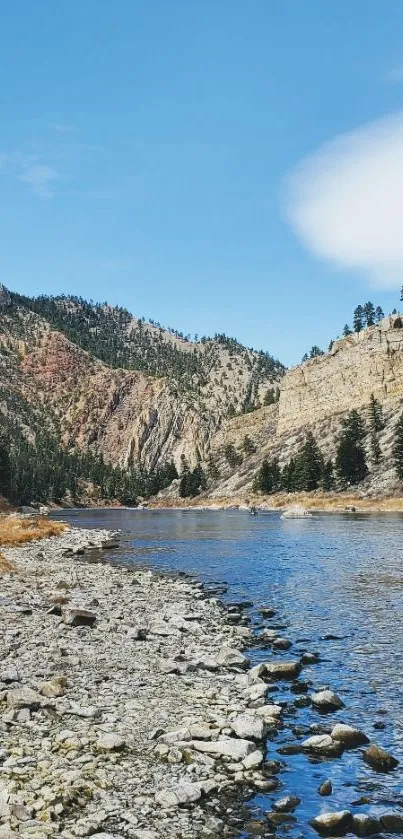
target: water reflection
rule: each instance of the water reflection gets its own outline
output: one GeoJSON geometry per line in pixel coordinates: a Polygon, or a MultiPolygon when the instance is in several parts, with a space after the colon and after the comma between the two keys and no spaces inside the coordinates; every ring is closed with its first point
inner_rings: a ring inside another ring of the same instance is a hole
{"type": "MultiPolygon", "coordinates": [[[[306,649],[319,652],[322,662],[304,670],[304,676],[317,688],[327,683],[343,697],[347,708],[332,716],[332,721],[343,720],[364,729],[370,738],[392,752],[403,762],[403,734],[400,686],[403,658],[403,553],[402,549],[403,521],[399,515],[332,515],[303,520],[281,520],[276,513],[251,518],[245,513],[232,511],[216,513],[103,510],[62,513],[64,517],[85,526],[121,528],[127,533],[127,543],[111,557],[120,561],[145,563],[166,570],[187,571],[204,580],[228,582],[228,600],[245,598],[259,604],[274,604],[279,611],[272,623],[288,626],[283,633],[293,641],[295,655],[306,649]],[[324,640],[329,633],[338,639],[324,640]]],[[[401,771],[388,775],[376,775],[362,760],[359,750],[344,753],[341,759],[315,762],[302,755],[286,757],[286,770],[281,774],[281,788],[277,796],[258,796],[253,803],[258,809],[269,810],[273,799],[288,793],[300,795],[302,803],[296,812],[297,823],[287,827],[287,834],[295,837],[315,835],[306,823],[315,814],[329,809],[350,808],[354,803],[354,811],[377,812],[401,802],[401,771]],[[331,778],[334,792],[330,799],[320,799],[316,789],[325,778],[331,778]],[[367,798],[370,804],[356,804],[361,797],[367,798]]],[[[268,746],[269,756],[278,757],[277,748],[296,739],[291,730],[295,725],[308,726],[319,721],[317,713],[309,708],[285,716],[286,726],[268,746]]],[[[296,696],[286,687],[281,687],[272,697],[294,703],[296,696]]],[[[268,654],[256,649],[253,654],[256,660],[268,654]]]]}

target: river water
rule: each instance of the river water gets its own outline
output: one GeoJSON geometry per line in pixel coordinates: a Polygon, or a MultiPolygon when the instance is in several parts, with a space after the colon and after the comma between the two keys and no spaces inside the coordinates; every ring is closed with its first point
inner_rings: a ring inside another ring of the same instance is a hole
{"type": "MultiPolygon", "coordinates": [[[[254,798],[249,803],[252,819],[270,810],[274,800],[291,793],[300,796],[301,803],[290,820],[277,829],[278,834],[293,837],[317,836],[307,822],[320,812],[342,809],[380,814],[390,809],[403,811],[402,769],[389,774],[377,774],[363,762],[360,749],[345,752],[340,759],[315,760],[304,755],[280,756],[277,750],[286,744],[294,744],[312,733],[308,726],[319,723],[326,725],[339,721],[359,726],[372,740],[399,758],[403,769],[403,705],[402,685],[403,663],[403,517],[398,515],[322,514],[310,519],[281,520],[278,513],[265,513],[253,518],[244,512],[107,510],[64,511],[59,516],[76,525],[124,530],[127,540],[107,557],[112,561],[147,565],[158,570],[187,572],[206,583],[223,582],[229,587],[223,601],[252,600],[255,607],[248,612],[255,628],[260,624],[259,605],[274,606],[277,615],[264,625],[283,627],[280,634],[293,642],[291,651],[277,654],[280,658],[296,658],[305,650],[319,653],[321,662],[302,671],[301,679],[312,682],[311,690],[328,685],[342,697],[346,708],[325,718],[311,708],[295,709],[296,696],[286,684],[272,693],[273,701],[288,702],[284,717],[285,727],[267,745],[267,758],[283,760],[278,792],[254,798]],[[317,787],[328,777],[333,783],[333,794],[325,799],[318,796],[317,787]],[[330,641],[326,635],[338,636],[330,641]]],[[[274,654],[254,648],[249,654],[253,663],[274,654]]]]}

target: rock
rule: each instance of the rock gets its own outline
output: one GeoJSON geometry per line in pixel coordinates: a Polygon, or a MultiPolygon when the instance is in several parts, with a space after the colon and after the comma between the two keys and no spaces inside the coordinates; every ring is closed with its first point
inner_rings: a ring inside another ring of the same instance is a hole
{"type": "Polygon", "coordinates": [[[382,815],[380,818],[381,827],[388,833],[403,833],[403,813],[399,812],[392,812],[382,815]]]}
{"type": "Polygon", "coordinates": [[[255,743],[245,739],[223,738],[213,742],[199,741],[193,740],[188,744],[197,751],[222,757],[230,758],[234,761],[243,761],[251,752],[255,751],[255,743]]]}
{"type": "Polygon", "coordinates": [[[125,747],[126,744],[124,739],[118,735],[111,733],[103,733],[98,739],[96,745],[98,750],[110,752],[111,751],[122,751],[125,747]]]}
{"type": "Polygon", "coordinates": [[[381,823],[379,819],[373,816],[367,814],[359,813],[353,815],[353,821],[351,829],[354,834],[359,837],[365,837],[377,834],[381,831],[381,823]]]}
{"type": "Polygon", "coordinates": [[[339,756],[343,750],[341,743],[335,742],[330,735],[322,734],[324,735],[315,735],[308,738],[302,743],[302,748],[306,751],[314,752],[328,756],[339,756]]]}
{"type": "Polygon", "coordinates": [[[316,817],[310,821],[310,825],[322,836],[343,836],[348,832],[352,825],[353,819],[352,814],[346,810],[343,811],[324,813],[316,817]]]}
{"type": "Polygon", "coordinates": [[[92,612],[88,610],[82,609],[66,609],[63,613],[63,620],[65,624],[76,627],[77,626],[87,626],[92,627],[95,623],[96,619],[96,615],[92,612]]]}
{"type": "Polygon", "coordinates": [[[273,704],[269,705],[264,705],[260,707],[255,710],[255,714],[263,719],[266,724],[274,724],[278,721],[281,716],[283,710],[281,706],[273,704]]]}
{"type": "Polygon", "coordinates": [[[284,650],[289,650],[292,645],[291,641],[288,639],[280,637],[277,637],[273,642],[273,646],[275,649],[284,650]]]}
{"type": "Polygon", "coordinates": [[[265,725],[263,719],[257,716],[250,714],[242,714],[237,717],[231,722],[231,726],[237,737],[247,739],[262,740],[265,732],[265,725]]]}
{"type": "Polygon", "coordinates": [[[261,675],[266,676],[273,680],[284,679],[295,679],[299,674],[301,670],[301,666],[299,662],[294,660],[289,661],[267,662],[262,663],[261,675]]]}
{"type": "Polygon", "coordinates": [[[364,760],[374,769],[379,772],[389,772],[396,768],[399,764],[399,761],[393,756],[375,744],[371,744],[363,753],[364,760]]]}
{"type": "Polygon", "coordinates": [[[332,690],[325,689],[311,695],[312,704],[322,712],[327,713],[335,711],[345,707],[343,702],[332,690]]]}
{"type": "Polygon", "coordinates": [[[263,753],[259,750],[255,750],[248,755],[242,762],[245,769],[248,770],[256,768],[262,764],[263,760],[263,753]]]}
{"type": "Polygon", "coordinates": [[[275,616],[276,612],[276,610],[270,607],[263,607],[263,606],[258,609],[263,618],[271,618],[275,616]]]}
{"type": "Polygon", "coordinates": [[[286,813],[291,812],[297,808],[301,802],[301,800],[299,797],[290,795],[282,798],[273,803],[273,809],[277,812],[282,812],[286,813]]]}
{"type": "Polygon", "coordinates": [[[42,705],[42,697],[35,691],[28,687],[23,687],[21,688],[17,688],[7,691],[7,704],[14,709],[29,708],[36,711],[42,705]]]}
{"type": "Polygon", "coordinates": [[[165,789],[156,794],[155,799],[158,804],[164,808],[170,808],[195,802],[201,799],[202,791],[199,783],[191,783],[183,780],[174,787],[170,789],[165,789]]]}
{"type": "Polygon", "coordinates": [[[341,743],[346,748],[354,748],[369,742],[369,738],[361,731],[351,726],[343,724],[336,724],[331,732],[332,739],[341,743]]]}
{"type": "Polygon", "coordinates": [[[301,664],[305,666],[314,664],[318,662],[319,658],[318,654],[305,652],[301,657],[301,664]]]}
{"type": "Polygon", "coordinates": [[[248,665],[248,659],[241,653],[236,649],[227,646],[223,646],[219,651],[217,658],[217,662],[220,666],[241,668],[245,669],[248,665]]]}
{"type": "Polygon", "coordinates": [[[40,689],[40,693],[44,696],[48,698],[54,698],[62,696],[65,692],[67,685],[67,681],[66,677],[62,676],[55,676],[49,681],[42,683],[40,689]]]}
{"type": "Polygon", "coordinates": [[[318,789],[318,793],[322,796],[327,796],[332,794],[333,789],[331,781],[327,779],[320,785],[318,789]]]}

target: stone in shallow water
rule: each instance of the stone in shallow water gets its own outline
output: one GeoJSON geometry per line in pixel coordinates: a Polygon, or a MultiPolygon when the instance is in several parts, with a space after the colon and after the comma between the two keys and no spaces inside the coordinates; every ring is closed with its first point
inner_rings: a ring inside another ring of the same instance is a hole
{"type": "Polygon", "coordinates": [[[382,815],[380,818],[380,822],[383,829],[388,833],[396,833],[400,834],[403,833],[403,813],[397,812],[393,812],[382,815]]]}
{"type": "Polygon", "coordinates": [[[327,779],[320,785],[318,789],[318,793],[322,796],[327,796],[331,794],[333,790],[331,780],[327,779]]]}
{"type": "Polygon", "coordinates": [[[352,814],[346,810],[341,811],[324,813],[311,820],[310,825],[322,836],[344,836],[351,827],[353,820],[352,814]]]}
{"type": "Polygon", "coordinates": [[[333,691],[326,689],[313,694],[311,697],[313,705],[321,711],[326,713],[338,710],[344,707],[343,701],[333,691]]]}
{"type": "Polygon", "coordinates": [[[304,750],[319,754],[322,754],[326,756],[339,756],[343,750],[342,744],[334,741],[330,735],[323,734],[321,735],[315,735],[308,738],[301,744],[304,750]]]}
{"type": "Polygon", "coordinates": [[[354,748],[369,742],[369,738],[362,732],[358,729],[348,725],[342,724],[336,724],[331,732],[331,737],[336,741],[340,742],[346,748],[354,748]]]}
{"type": "Polygon", "coordinates": [[[351,830],[357,837],[365,837],[377,834],[381,831],[381,827],[380,820],[377,818],[367,814],[359,813],[353,815],[353,822],[351,830]]]}
{"type": "Polygon", "coordinates": [[[266,676],[272,679],[295,679],[299,674],[301,670],[301,666],[299,662],[295,660],[289,660],[291,661],[267,662],[262,663],[262,670],[261,675],[266,676]]]}
{"type": "Polygon", "coordinates": [[[286,796],[276,801],[273,805],[273,809],[277,812],[291,812],[298,807],[302,800],[299,797],[290,795],[291,796],[286,796]]]}
{"type": "Polygon", "coordinates": [[[399,762],[394,756],[375,744],[371,744],[363,753],[364,760],[374,769],[379,772],[389,772],[396,768],[399,764],[399,762]]]}

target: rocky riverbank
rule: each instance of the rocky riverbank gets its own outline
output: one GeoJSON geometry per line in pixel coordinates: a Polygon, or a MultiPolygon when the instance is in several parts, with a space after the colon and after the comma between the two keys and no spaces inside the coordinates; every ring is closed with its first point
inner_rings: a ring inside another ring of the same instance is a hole
{"type": "Polygon", "coordinates": [[[240,783],[264,790],[270,783],[270,767],[263,767],[263,737],[267,726],[276,724],[282,709],[264,704],[265,684],[246,675],[247,660],[239,649],[249,639],[249,628],[228,623],[226,613],[214,597],[206,596],[200,586],[187,580],[160,577],[146,571],[89,562],[84,553],[100,558],[100,550],[116,543],[116,535],[103,531],[70,530],[56,537],[3,551],[16,570],[1,576],[0,729],[0,836],[53,837],[107,836],[152,839],[159,837],[217,836],[223,827],[230,836],[231,807],[225,825],[221,819],[223,802],[240,783]]]}
{"type": "MultiPolygon", "coordinates": [[[[279,773],[286,770],[287,755],[302,754],[314,762],[339,760],[345,750],[361,748],[364,763],[377,773],[396,770],[395,758],[368,740],[367,734],[349,725],[342,699],[328,688],[314,690],[304,679],[304,667],[315,668],[320,679],[320,661],[313,651],[290,655],[291,642],[267,623],[276,616],[270,604],[260,610],[261,622],[256,636],[247,625],[244,602],[224,609],[217,599],[218,589],[206,588],[183,577],[174,578],[139,569],[102,563],[103,550],[117,544],[120,535],[106,531],[76,529],[24,546],[3,551],[13,570],[0,576],[0,839],[21,835],[30,839],[92,837],[96,839],[209,839],[239,835],[246,826],[250,834],[267,837],[291,824],[301,799],[295,795],[281,795],[279,773]],[[247,794],[268,793],[273,806],[257,818],[241,808],[247,794]],[[307,728],[297,724],[296,714],[309,704],[318,713],[318,722],[307,728]],[[242,649],[257,644],[265,659],[251,667],[242,649]],[[283,731],[286,745],[277,747],[276,759],[265,750],[265,739],[274,739],[283,731]],[[289,685],[290,699],[283,701],[279,690],[277,703],[270,699],[270,691],[280,684],[289,685]]],[[[311,825],[321,835],[403,832],[403,814],[391,811],[378,815],[339,809],[331,804],[332,784],[325,780],[318,789],[317,811],[311,825]]]]}

